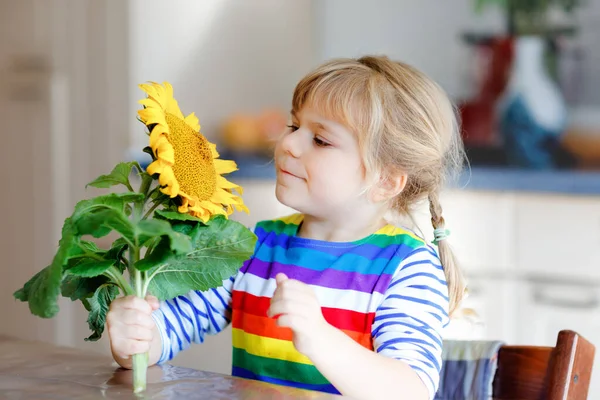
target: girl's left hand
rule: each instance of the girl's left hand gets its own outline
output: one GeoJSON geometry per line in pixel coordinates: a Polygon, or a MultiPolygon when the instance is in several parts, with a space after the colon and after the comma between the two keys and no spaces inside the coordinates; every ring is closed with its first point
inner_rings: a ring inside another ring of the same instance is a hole
{"type": "Polygon", "coordinates": [[[312,354],[318,351],[318,345],[322,345],[324,339],[328,337],[327,332],[332,328],[324,318],[317,298],[311,287],[299,281],[290,279],[285,274],[279,273],[276,277],[277,287],[271,300],[271,305],[266,315],[277,318],[277,325],[283,327],[289,327],[293,332],[293,343],[297,350],[310,358],[312,354]]]}

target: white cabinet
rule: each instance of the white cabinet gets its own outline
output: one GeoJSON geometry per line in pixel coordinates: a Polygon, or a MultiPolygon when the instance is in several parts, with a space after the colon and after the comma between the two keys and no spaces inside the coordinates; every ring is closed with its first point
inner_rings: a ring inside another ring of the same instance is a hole
{"type": "Polygon", "coordinates": [[[543,196],[521,196],[517,201],[516,235],[518,267],[520,271],[542,275],[547,275],[600,280],[600,198],[543,196]]]}
{"type": "MultiPolygon", "coordinates": [[[[462,267],[467,271],[474,271],[478,273],[485,270],[497,273],[513,269],[515,265],[513,232],[515,219],[514,208],[514,195],[485,192],[470,192],[459,190],[450,190],[443,193],[440,199],[446,226],[451,231],[450,242],[462,267]]],[[[420,229],[428,240],[432,240],[433,232],[430,221],[430,216],[427,201],[415,211],[415,218],[420,229]]]]}
{"type": "Polygon", "coordinates": [[[516,338],[516,324],[512,317],[514,312],[516,299],[514,295],[518,283],[505,279],[483,278],[468,279],[469,296],[464,300],[462,309],[468,310],[464,312],[458,311],[456,315],[452,320],[444,333],[444,338],[448,339],[471,340],[499,340],[512,344],[516,338]]]}
{"type": "Polygon", "coordinates": [[[531,345],[555,346],[558,332],[565,329],[576,331],[596,346],[596,354],[588,399],[600,399],[600,287],[567,282],[537,281],[531,281],[521,285],[519,296],[519,305],[517,309],[518,321],[517,327],[518,337],[517,343],[531,345]]]}

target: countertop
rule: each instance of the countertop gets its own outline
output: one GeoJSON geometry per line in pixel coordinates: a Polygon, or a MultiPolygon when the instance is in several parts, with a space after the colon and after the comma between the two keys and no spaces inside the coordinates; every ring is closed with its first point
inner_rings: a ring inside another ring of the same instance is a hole
{"type": "Polygon", "coordinates": [[[132,371],[122,369],[108,356],[86,353],[81,350],[56,346],[39,342],[31,342],[0,336],[0,397],[12,399],[98,399],[227,399],[233,400],[272,399],[309,399],[326,400],[341,399],[342,397],[328,394],[280,386],[213,373],[167,365],[149,367],[147,374],[147,390],[139,395],[134,395],[132,389],[132,371]]]}

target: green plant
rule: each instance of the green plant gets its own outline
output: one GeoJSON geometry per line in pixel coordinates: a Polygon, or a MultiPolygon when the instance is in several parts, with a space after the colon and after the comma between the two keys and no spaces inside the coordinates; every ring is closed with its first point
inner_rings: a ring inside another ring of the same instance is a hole
{"type": "MultiPolygon", "coordinates": [[[[253,253],[257,236],[241,224],[227,218],[235,206],[245,209],[241,198],[233,195],[232,189],[242,189],[221,176],[219,171],[233,169],[236,163],[219,159],[215,147],[200,134],[198,121],[193,115],[183,118],[172,96],[172,88],[167,83],[163,86],[142,86],[151,95],[142,101],[147,106],[139,112],[142,121],[154,135],[149,137],[151,145],[145,148],[160,171],[155,173],[144,171],[137,162],[123,162],[116,165],[110,174],[99,177],[88,185],[102,189],[123,185],[128,191],[104,195],[78,202],[71,216],[64,221],[58,248],[50,264],[35,275],[13,294],[15,298],[28,303],[31,314],[48,319],[57,315],[59,295],[81,301],[89,315],[87,322],[92,333],[86,340],[95,341],[101,338],[110,304],[119,294],[143,297],[150,293],[161,300],[173,298],[193,290],[207,290],[221,285],[223,281],[233,275],[253,253]],[[101,249],[94,241],[83,238],[102,238],[112,233],[118,236],[109,249],[101,249]],[[141,180],[138,190],[134,190],[129,178],[132,170],[137,172],[141,180]],[[197,146],[178,147],[183,137],[197,146]],[[204,191],[198,200],[194,183],[204,191]],[[185,202],[196,201],[195,208],[184,206],[185,202]],[[161,181],[161,175],[170,168],[170,175],[161,181]],[[165,114],[169,120],[160,120],[160,126],[155,120],[165,114]],[[199,179],[193,168],[205,172],[199,179]],[[191,188],[190,193],[184,193],[183,188],[191,188]]],[[[146,386],[147,354],[135,354],[133,358],[134,392],[143,391],[146,386]]]]}
{"type": "MultiPolygon", "coordinates": [[[[552,8],[556,8],[567,13],[571,13],[582,4],[584,0],[473,0],[476,12],[480,12],[489,6],[496,6],[505,10],[507,19],[508,29],[510,33],[520,35],[545,35],[550,33],[555,29],[548,23],[548,16],[549,12],[552,8]]],[[[564,28],[563,26],[562,31],[572,32],[574,28],[564,28]]]]}

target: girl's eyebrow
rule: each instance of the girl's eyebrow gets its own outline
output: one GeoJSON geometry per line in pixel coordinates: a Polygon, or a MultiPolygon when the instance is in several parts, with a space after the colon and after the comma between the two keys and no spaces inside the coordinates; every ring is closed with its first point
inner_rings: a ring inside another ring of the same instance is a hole
{"type": "MultiPolygon", "coordinates": [[[[326,131],[327,132],[336,136],[339,136],[331,126],[327,126],[330,124],[324,124],[320,122],[310,121],[309,124],[314,128],[326,131]]],[[[299,120],[299,119],[295,110],[291,110],[290,113],[293,119],[299,120]]]]}

